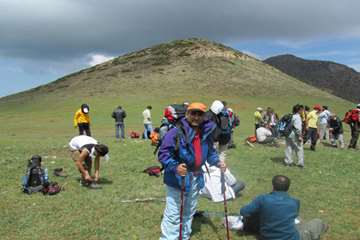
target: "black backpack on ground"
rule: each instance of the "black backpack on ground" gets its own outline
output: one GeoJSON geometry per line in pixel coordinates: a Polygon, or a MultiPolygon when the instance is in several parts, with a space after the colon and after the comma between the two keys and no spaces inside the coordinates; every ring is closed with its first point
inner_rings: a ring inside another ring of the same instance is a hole
{"type": "Polygon", "coordinates": [[[28,162],[28,164],[26,172],[24,177],[23,178],[23,192],[26,193],[30,194],[34,192],[39,192],[43,190],[44,186],[48,185],[48,183],[46,177],[45,170],[41,168],[41,156],[37,155],[34,155],[28,162]]]}
{"type": "Polygon", "coordinates": [[[292,114],[286,114],[281,118],[277,124],[277,130],[280,136],[284,137],[288,137],[291,133],[293,129],[292,120],[292,114]]]}

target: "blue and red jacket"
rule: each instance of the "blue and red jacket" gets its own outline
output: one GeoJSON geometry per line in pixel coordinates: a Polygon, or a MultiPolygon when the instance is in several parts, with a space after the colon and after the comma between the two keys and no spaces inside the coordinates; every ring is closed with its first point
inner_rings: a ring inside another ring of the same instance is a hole
{"type": "MultiPolygon", "coordinates": [[[[193,176],[197,176],[196,180],[200,189],[204,187],[204,180],[202,168],[194,169],[195,161],[194,147],[192,143],[196,133],[184,117],[181,121],[182,128],[175,127],[166,134],[160,147],[158,158],[165,170],[164,177],[164,183],[169,186],[179,189],[181,189],[181,176],[177,174],[176,169],[179,164],[184,163],[187,165],[188,173],[185,177],[185,190],[187,193],[190,189],[190,182],[193,176]],[[176,143],[178,140],[178,149],[176,149],[176,143]]],[[[213,145],[211,134],[217,126],[212,121],[206,121],[200,126],[201,148],[201,166],[203,166],[207,160],[210,166],[216,166],[219,161],[218,155],[213,145]]]]}

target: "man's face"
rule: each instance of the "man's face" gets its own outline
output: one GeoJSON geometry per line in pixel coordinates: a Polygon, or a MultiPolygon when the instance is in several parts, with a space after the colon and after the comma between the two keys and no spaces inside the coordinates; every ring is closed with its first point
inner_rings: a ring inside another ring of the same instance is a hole
{"type": "Polygon", "coordinates": [[[199,127],[202,123],[204,120],[205,115],[204,112],[197,110],[188,110],[186,114],[186,118],[192,127],[199,127]]]}

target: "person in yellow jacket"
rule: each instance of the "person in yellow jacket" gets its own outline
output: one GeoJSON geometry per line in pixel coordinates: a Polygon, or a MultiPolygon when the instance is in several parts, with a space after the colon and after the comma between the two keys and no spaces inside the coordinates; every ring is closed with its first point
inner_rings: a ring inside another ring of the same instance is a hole
{"type": "Polygon", "coordinates": [[[313,107],[313,111],[309,112],[307,115],[307,133],[304,140],[304,145],[310,138],[311,140],[311,144],[310,149],[315,152],[315,148],[318,137],[318,118],[320,111],[321,113],[322,107],[318,104],[317,104],[313,107]]]}
{"type": "Polygon", "coordinates": [[[79,130],[79,135],[84,135],[91,136],[90,125],[89,106],[86,104],[82,104],[80,109],[76,111],[75,115],[74,116],[74,125],[75,129],[77,126],[79,130]]]}

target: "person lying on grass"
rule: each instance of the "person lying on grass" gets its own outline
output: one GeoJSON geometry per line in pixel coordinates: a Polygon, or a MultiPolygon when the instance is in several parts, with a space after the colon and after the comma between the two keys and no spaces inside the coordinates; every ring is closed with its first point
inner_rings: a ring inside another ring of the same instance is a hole
{"type": "Polygon", "coordinates": [[[72,157],[75,162],[76,166],[81,174],[81,178],[82,182],[86,185],[93,182],[98,183],[100,176],[100,156],[108,160],[108,151],[109,151],[107,146],[102,144],[98,144],[97,140],[91,137],[84,135],[73,137],[69,143],[70,149],[72,153],[72,157]],[[92,165],[93,161],[95,161],[95,170],[94,177],[91,177],[91,173],[92,165]]]}
{"type": "Polygon", "coordinates": [[[224,172],[226,167],[224,162],[220,161],[217,153],[213,145],[211,134],[216,127],[214,123],[210,121],[205,121],[206,106],[201,103],[193,103],[188,106],[185,118],[180,120],[181,125],[168,131],[164,138],[158,154],[159,159],[165,170],[164,177],[164,182],[166,186],[166,204],[161,225],[161,240],[178,239],[190,239],[192,221],[196,208],[200,189],[204,188],[204,178],[202,168],[206,161],[212,166],[218,166],[224,172]]]}

